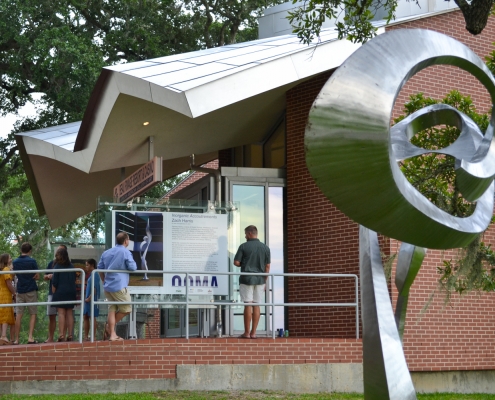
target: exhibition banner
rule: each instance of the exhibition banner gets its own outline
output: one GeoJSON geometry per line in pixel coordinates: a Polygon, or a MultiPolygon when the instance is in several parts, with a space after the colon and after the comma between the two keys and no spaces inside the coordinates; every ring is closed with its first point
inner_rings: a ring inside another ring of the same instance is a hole
{"type": "Polygon", "coordinates": [[[186,284],[190,295],[229,295],[229,279],[227,275],[218,275],[217,272],[229,272],[227,239],[228,219],[227,214],[203,213],[195,213],[120,211],[113,211],[114,238],[121,231],[128,232],[130,239],[129,248],[140,270],[148,271],[145,275],[132,274],[130,278],[130,293],[152,293],[186,295],[186,284]],[[195,272],[186,279],[185,272],[195,272]]]}
{"type": "Polygon", "coordinates": [[[164,275],[165,285],[165,294],[186,294],[186,271],[194,271],[201,273],[188,276],[188,294],[207,295],[228,295],[228,275],[215,275],[216,272],[228,272],[227,233],[227,214],[166,213],[168,231],[165,246],[164,270],[175,273],[164,275]]]}

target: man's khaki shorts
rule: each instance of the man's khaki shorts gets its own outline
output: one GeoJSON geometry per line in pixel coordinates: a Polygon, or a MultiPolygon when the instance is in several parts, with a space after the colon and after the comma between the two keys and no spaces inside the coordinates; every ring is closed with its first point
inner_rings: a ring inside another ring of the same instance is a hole
{"type": "Polygon", "coordinates": [[[38,300],[37,291],[33,291],[25,293],[16,293],[16,305],[15,310],[16,314],[23,315],[25,308],[27,307],[30,315],[37,315],[37,305],[27,306],[21,305],[24,303],[36,303],[38,300]]]}
{"type": "Polygon", "coordinates": [[[240,296],[243,303],[260,303],[264,300],[265,288],[265,284],[259,285],[250,285],[240,284],[239,288],[240,292],[240,296]]]}
{"type": "MultiPolygon", "coordinates": [[[[130,294],[128,293],[127,288],[121,290],[116,292],[106,292],[105,290],[105,295],[108,301],[117,302],[130,302],[131,300],[130,294]]],[[[108,311],[111,312],[130,313],[132,310],[132,304],[123,304],[121,305],[109,305],[108,311]]]]}

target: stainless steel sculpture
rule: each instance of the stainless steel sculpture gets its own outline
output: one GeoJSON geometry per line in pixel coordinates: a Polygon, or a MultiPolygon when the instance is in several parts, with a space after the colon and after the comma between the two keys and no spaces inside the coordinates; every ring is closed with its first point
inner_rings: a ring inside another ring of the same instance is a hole
{"type": "Polygon", "coordinates": [[[363,330],[363,372],[365,399],[394,399],[409,400],[416,399],[414,387],[408,370],[398,331],[396,327],[383,267],[376,233],[360,225],[360,269],[363,330]]]}
{"type": "Polygon", "coordinates": [[[435,64],[454,65],[471,73],[487,88],[493,103],[495,98],[495,80],[481,59],[466,46],[445,35],[425,30],[396,30],[377,37],[362,47],[344,62],[323,87],[311,110],[305,138],[306,159],[309,170],[322,192],[343,212],[360,224],[360,263],[363,330],[363,363],[365,399],[416,399],[401,344],[409,290],[424,257],[425,247],[443,249],[467,245],[489,225],[493,211],[495,164],[494,115],[484,136],[470,118],[447,105],[435,105],[416,112],[392,128],[390,122],[394,102],[400,90],[410,77],[422,69],[435,64]],[[399,161],[430,152],[453,156],[456,160],[456,179],[463,196],[470,201],[476,201],[476,208],[471,216],[464,218],[455,217],[439,209],[413,187],[403,175],[398,165],[399,161]],[[396,282],[399,293],[395,316],[393,312],[381,261],[377,237],[373,231],[403,241],[398,260],[396,282]],[[414,134],[426,128],[440,124],[454,125],[460,129],[461,135],[452,145],[435,151],[418,148],[408,141],[414,134]]]}
{"type": "Polygon", "coordinates": [[[322,191],[337,207],[355,221],[373,230],[405,242],[428,248],[451,248],[466,245],[489,225],[493,207],[493,187],[491,183],[495,174],[495,145],[492,141],[493,133],[493,118],[484,138],[468,117],[450,109],[432,109],[429,113],[412,116],[391,134],[390,129],[391,112],[398,92],[411,76],[425,67],[437,64],[455,65],[471,73],[481,81],[494,99],[495,81],[482,60],[467,47],[451,38],[435,32],[422,30],[396,30],[376,37],[350,56],[325,84],[311,110],[305,139],[307,164],[311,174],[322,191]],[[414,133],[428,126],[443,121],[453,123],[463,129],[460,140],[472,143],[469,155],[457,144],[438,152],[452,155],[458,159],[457,177],[467,199],[478,202],[475,212],[468,218],[454,217],[437,208],[413,188],[405,178],[397,165],[398,160],[417,155],[421,150],[412,145],[402,147],[414,133]]]}

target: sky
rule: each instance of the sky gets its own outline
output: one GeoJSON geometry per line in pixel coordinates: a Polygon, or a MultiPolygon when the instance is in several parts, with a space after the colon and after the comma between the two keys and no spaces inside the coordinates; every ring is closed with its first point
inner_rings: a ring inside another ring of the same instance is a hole
{"type": "Polygon", "coordinates": [[[20,109],[18,115],[14,114],[9,114],[5,117],[0,117],[0,138],[5,138],[11,131],[13,127],[15,122],[19,119],[29,116],[33,116],[37,113],[35,107],[33,103],[28,103],[20,109]]]}

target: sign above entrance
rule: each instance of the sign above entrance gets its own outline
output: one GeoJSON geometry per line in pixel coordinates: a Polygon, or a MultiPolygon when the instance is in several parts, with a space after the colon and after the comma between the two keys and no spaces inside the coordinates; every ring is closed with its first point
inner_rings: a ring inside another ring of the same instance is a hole
{"type": "Polygon", "coordinates": [[[114,192],[114,200],[118,202],[123,202],[141,194],[158,183],[162,181],[162,163],[163,165],[162,157],[155,157],[144,165],[123,181],[114,187],[113,194],[114,192]]]}

